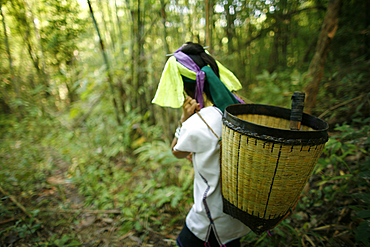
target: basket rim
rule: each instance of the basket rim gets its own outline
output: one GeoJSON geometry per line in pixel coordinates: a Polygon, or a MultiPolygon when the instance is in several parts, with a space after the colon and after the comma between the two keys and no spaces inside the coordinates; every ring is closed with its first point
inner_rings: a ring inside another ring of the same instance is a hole
{"type": "Polygon", "coordinates": [[[235,116],[236,115],[250,114],[263,115],[290,120],[290,116],[291,110],[286,108],[276,106],[257,104],[233,104],[225,108],[223,119],[223,124],[238,132],[252,137],[269,141],[289,144],[296,145],[300,145],[304,143],[315,145],[325,143],[328,139],[328,135],[327,131],[329,127],[328,123],[318,118],[303,112],[302,119],[302,124],[314,129],[310,131],[292,130],[269,127],[257,124],[243,120],[235,116]]]}

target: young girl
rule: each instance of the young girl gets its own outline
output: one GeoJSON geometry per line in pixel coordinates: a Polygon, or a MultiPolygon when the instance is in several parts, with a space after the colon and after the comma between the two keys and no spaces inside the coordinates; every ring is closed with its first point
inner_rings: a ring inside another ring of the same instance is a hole
{"type": "Polygon", "coordinates": [[[180,125],[177,129],[171,146],[173,154],[178,158],[187,158],[191,153],[194,169],[194,204],[186,218],[185,224],[177,239],[177,245],[181,247],[228,246],[226,247],[240,246],[240,238],[248,233],[250,229],[238,220],[223,212],[223,206],[219,181],[220,177],[219,156],[219,138],[221,137],[223,112],[227,106],[231,104],[242,103],[242,101],[231,92],[241,89],[241,85],[235,76],[217,61],[207,54],[201,45],[189,42],[176,51],[166,64],[156,95],[152,102],[164,106],[168,106],[177,108],[182,106],[183,112],[180,121],[180,125]]]}

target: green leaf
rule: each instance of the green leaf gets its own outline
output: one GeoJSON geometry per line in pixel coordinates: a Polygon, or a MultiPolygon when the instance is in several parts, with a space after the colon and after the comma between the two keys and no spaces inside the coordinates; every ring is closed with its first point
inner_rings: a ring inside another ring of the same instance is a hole
{"type": "Polygon", "coordinates": [[[362,222],[356,229],[355,237],[358,242],[362,242],[366,247],[370,246],[370,221],[368,220],[366,220],[362,222]]]}
{"type": "Polygon", "coordinates": [[[179,189],[175,194],[171,201],[171,207],[174,208],[178,205],[178,202],[182,199],[183,195],[183,194],[179,189]]]}
{"type": "Polygon", "coordinates": [[[363,210],[365,211],[360,211],[355,214],[357,215],[359,219],[363,219],[370,218],[370,210],[363,210]]]}
{"type": "Polygon", "coordinates": [[[71,246],[69,247],[76,246],[81,246],[82,245],[79,241],[75,240],[73,240],[67,245],[65,246],[71,246]]]}
{"type": "Polygon", "coordinates": [[[71,238],[67,235],[63,235],[59,243],[60,245],[61,246],[66,244],[70,239],[71,238]]]}
{"type": "Polygon", "coordinates": [[[335,152],[341,149],[342,145],[342,143],[338,141],[338,142],[335,143],[332,148],[332,151],[335,152]]]}
{"type": "Polygon", "coordinates": [[[370,194],[360,193],[356,194],[352,195],[352,196],[360,199],[364,201],[365,202],[370,203],[370,194]]]}
{"type": "Polygon", "coordinates": [[[69,118],[72,119],[74,118],[79,114],[80,110],[76,108],[74,108],[70,110],[70,113],[69,118]]]}
{"type": "Polygon", "coordinates": [[[358,176],[364,179],[370,180],[370,171],[364,171],[366,172],[362,172],[358,174],[358,176]]]}
{"type": "Polygon", "coordinates": [[[139,222],[141,221],[136,221],[134,225],[134,226],[137,231],[141,231],[143,227],[141,223],[139,222]]]}
{"type": "Polygon", "coordinates": [[[331,179],[319,182],[316,184],[319,186],[332,181],[339,179],[341,179],[353,177],[353,175],[351,174],[346,174],[344,175],[338,176],[331,178],[331,179]]]}

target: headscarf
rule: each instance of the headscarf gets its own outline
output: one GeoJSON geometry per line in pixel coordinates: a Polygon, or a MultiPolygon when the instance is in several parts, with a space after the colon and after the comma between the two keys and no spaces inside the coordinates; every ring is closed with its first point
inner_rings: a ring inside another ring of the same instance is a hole
{"type": "Polygon", "coordinates": [[[239,81],[232,72],[225,68],[221,63],[216,60],[217,65],[219,69],[220,79],[209,66],[204,66],[203,68],[199,68],[198,66],[189,56],[182,52],[180,47],[168,60],[163,71],[156,94],[152,102],[161,106],[166,106],[176,108],[182,107],[184,100],[184,88],[182,76],[188,78],[196,83],[195,92],[195,98],[203,109],[203,98],[204,82],[207,79],[209,85],[210,93],[215,104],[220,110],[224,111],[225,107],[231,104],[245,103],[230,92],[242,89],[242,87],[239,81]]]}

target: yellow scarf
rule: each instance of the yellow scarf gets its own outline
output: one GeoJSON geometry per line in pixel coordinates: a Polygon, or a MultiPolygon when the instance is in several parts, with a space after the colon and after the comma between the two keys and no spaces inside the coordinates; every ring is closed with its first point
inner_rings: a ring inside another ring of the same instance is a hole
{"type": "MultiPolygon", "coordinates": [[[[178,108],[182,107],[184,100],[184,88],[183,81],[181,76],[184,76],[195,81],[196,77],[196,73],[188,69],[181,64],[177,62],[175,57],[173,56],[168,59],[168,60],[165,66],[154,98],[151,103],[157,104],[163,107],[167,107],[178,108]]],[[[234,74],[226,68],[219,62],[216,60],[217,65],[219,69],[220,79],[224,84],[231,92],[239,90],[243,87],[234,74]]]]}

